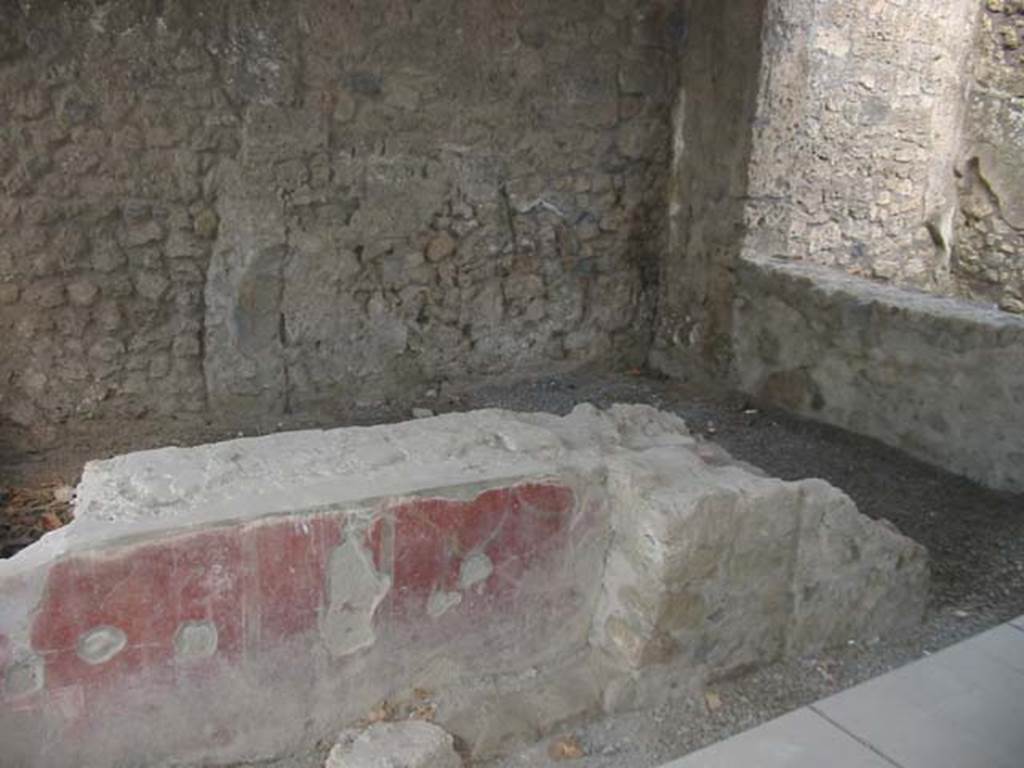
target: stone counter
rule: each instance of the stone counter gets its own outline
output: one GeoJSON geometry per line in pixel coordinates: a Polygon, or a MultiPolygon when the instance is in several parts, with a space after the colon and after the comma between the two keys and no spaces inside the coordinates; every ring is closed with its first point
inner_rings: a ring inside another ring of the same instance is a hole
{"type": "Polygon", "coordinates": [[[74,522],[0,564],[0,732],[5,766],[100,766],[130,764],[212,765],[274,757],[307,748],[386,702],[428,712],[480,757],[497,754],[510,738],[535,738],[559,722],[594,711],[627,708],[694,687],[710,676],[916,625],[924,610],[928,578],[924,548],[859,514],[847,496],[821,481],[781,482],[737,463],[712,444],[696,441],[679,418],[645,406],[579,407],[566,417],[481,411],[376,427],[288,433],[183,449],[166,448],[88,464],[78,490],[74,522]]]}

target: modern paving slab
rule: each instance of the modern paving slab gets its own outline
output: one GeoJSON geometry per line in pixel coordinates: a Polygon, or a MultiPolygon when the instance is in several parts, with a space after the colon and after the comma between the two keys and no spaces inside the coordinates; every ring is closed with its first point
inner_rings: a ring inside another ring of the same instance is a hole
{"type": "Polygon", "coordinates": [[[1024,635],[1020,618],[895,671],[676,761],[665,768],[715,768],[734,765],[746,768],[803,768],[807,766],[887,766],[895,768],[1019,768],[1024,764],[1024,635]]]}
{"type": "Polygon", "coordinates": [[[1024,759],[1024,635],[1014,628],[1003,626],[899,670],[817,704],[815,708],[838,725],[866,740],[904,768],[1020,768],[1024,759]]]}
{"type": "Polygon", "coordinates": [[[808,708],[802,708],[759,727],[695,753],[664,768],[816,768],[826,765],[836,768],[893,768],[891,763],[808,708]]]}

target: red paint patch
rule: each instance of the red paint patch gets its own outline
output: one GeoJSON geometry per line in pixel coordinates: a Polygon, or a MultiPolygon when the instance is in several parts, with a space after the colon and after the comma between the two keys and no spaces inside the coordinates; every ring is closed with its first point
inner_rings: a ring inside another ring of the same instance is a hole
{"type": "Polygon", "coordinates": [[[430,595],[439,592],[460,592],[460,571],[465,560],[475,554],[486,554],[494,570],[484,583],[476,585],[463,599],[482,594],[492,600],[515,591],[518,581],[531,564],[553,551],[564,547],[574,508],[574,496],[569,488],[547,484],[531,484],[484,492],[471,501],[425,499],[408,502],[389,511],[394,523],[394,566],[392,595],[389,599],[396,618],[412,619],[424,615],[430,595]]]}
{"type": "MultiPolygon", "coordinates": [[[[315,633],[327,596],[327,566],[331,552],[343,543],[346,513],[284,517],[237,527],[206,530],[107,552],[85,553],[53,564],[31,634],[32,647],[45,661],[45,698],[71,725],[86,711],[113,712],[118,706],[116,693],[144,682],[170,688],[214,674],[222,662],[241,663],[245,657],[315,633]],[[182,622],[214,622],[218,638],[214,659],[176,659],[174,639],[182,622]],[[105,625],[125,633],[126,646],[106,662],[91,664],[79,657],[77,645],[83,635],[105,625]]],[[[458,593],[462,602],[451,610],[478,622],[489,612],[508,617],[526,571],[566,551],[576,503],[572,490],[559,485],[538,483],[485,491],[472,500],[418,499],[390,508],[367,530],[365,541],[379,570],[392,576],[392,588],[381,607],[384,615],[435,641],[452,627],[432,629],[434,622],[424,622],[430,596],[436,592],[458,593]],[[491,570],[467,590],[460,583],[460,569],[472,555],[487,555],[491,570]]],[[[8,662],[10,642],[0,637],[0,666],[8,662]]],[[[527,608],[540,607],[547,597],[539,596],[527,608]]],[[[378,627],[386,638],[390,625],[378,627]]],[[[83,718],[76,727],[90,727],[83,718]]]]}
{"type": "MultiPolygon", "coordinates": [[[[176,632],[179,624],[186,621],[210,621],[216,624],[218,633],[218,653],[232,659],[242,655],[244,638],[243,596],[244,586],[243,531],[236,529],[219,529],[184,538],[174,543],[174,571],[169,588],[173,599],[175,626],[170,632],[176,632]]],[[[167,638],[160,638],[164,644],[167,638]]]]}
{"type": "Polygon", "coordinates": [[[258,616],[250,616],[250,626],[257,628],[253,641],[259,648],[274,647],[284,639],[315,629],[324,598],[326,565],[330,552],[341,543],[340,523],[335,519],[323,517],[303,518],[254,527],[247,535],[249,561],[257,565],[248,571],[252,584],[246,589],[252,605],[258,606],[258,616]]]}
{"type": "Polygon", "coordinates": [[[173,549],[167,542],[134,548],[129,555],[95,555],[64,560],[53,567],[48,578],[46,595],[32,631],[32,647],[46,659],[46,686],[54,689],[81,683],[89,689],[101,689],[144,667],[152,667],[168,656],[168,635],[172,635],[176,626],[173,606],[169,605],[174,561],[173,549]],[[117,627],[128,638],[123,650],[104,664],[91,664],[78,657],[77,642],[83,634],[102,626],[117,627]]]}
{"type": "Polygon", "coordinates": [[[148,679],[172,684],[177,677],[190,677],[196,670],[196,662],[175,660],[174,636],[182,622],[210,621],[216,625],[218,637],[216,657],[235,661],[247,651],[274,646],[285,639],[314,629],[324,594],[326,560],[331,549],[341,542],[341,524],[336,516],[311,516],[254,524],[243,528],[211,530],[140,546],[112,554],[93,553],[61,561],[51,568],[43,601],[32,629],[32,646],[46,660],[46,685],[49,690],[82,684],[88,697],[121,684],[144,669],[148,679]],[[77,644],[83,635],[101,626],[115,627],[126,635],[126,646],[108,661],[94,665],[78,656],[77,644]]]}

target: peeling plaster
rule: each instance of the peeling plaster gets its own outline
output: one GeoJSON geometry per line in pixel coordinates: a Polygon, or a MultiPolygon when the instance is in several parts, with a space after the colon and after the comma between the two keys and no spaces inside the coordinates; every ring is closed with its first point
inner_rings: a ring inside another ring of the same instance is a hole
{"type": "Polygon", "coordinates": [[[324,644],[333,656],[346,656],[372,646],[376,640],[373,622],[376,609],[391,588],[391,576],[377,572],[370,555],[358,542],[355,536],[351,536],[331,553],[328,565],[327,604],[321,623],[320,631],[324,644]]]}

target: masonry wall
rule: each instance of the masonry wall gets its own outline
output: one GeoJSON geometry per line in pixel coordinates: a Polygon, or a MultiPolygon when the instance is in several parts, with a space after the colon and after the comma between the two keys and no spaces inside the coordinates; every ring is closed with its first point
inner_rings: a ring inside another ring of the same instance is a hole
{"type": "Polygon", "coordinates": [[[734,309],[735,367],[738,387],[762,402],[875,438],[929,462],[994,488],[1024,492],[1024,317],[948,298],[877,284],[821,266],[781,260],[743,261],[738,271],[738,291],[734,309]]]}
{"type": "Polygon", "coordinates": [[[571,0],[453,3],[437,0],[232,2],[21,3],[5,0],[0,13],[0,418],[32,428],[68,420],[155,417],[185,412],[266,415],[330,403],[401,397],[442,380],[643,360],[650,333],[663,226],[676,50],[687,28],[679,3],[571,0]]]}
{"type": "Polygon", "coordinates": [[[964,142],[958,171],[959,203],[957,214],[952,269],[955,290],[960,295],[985,302],[1015,313],[1024,313],[1024,194],[1024,73],[1024,4],[1018,0],[984,0],[969,82],[971,88],[964,129],[964,142]]]}
{"type": "Polygon", "coordinates": [[[925,4],[909,1],[869,4],[791,0],[769,3],[765,24],[765,47],[750,173],[749,254],[779,256],[837,267],[850,274],[984,302],[1010,312],[1024,312],[1024,218],[1020,202],[1024,170],[1024,5],[1016,0],[948,0],[925,4]]]}
{"type": "Polygon", "coordinates": [[[964,80],[978,7],[973,0],[922,4],[912,0],[867,4],[820,0],[772,0],[726,5],[707,12],[725,21],[719,31],[710,33],[703,54],[693,45],[684,52],[680,125],[674,147],[673,203],[668,213],[671,237],[666,259],[653,363],[678,375],[705,366],[722,375],[730,369],[735,268],[739,255],[778,256],[836,267],[850,273],[940,291],[951,290],[950,266],[957,195],[955,175],[966,87],[964,80]],[[706,71],[714,107],[686,105],[687,70],[706,71]]]}
{"type": "Polygon", "coordinates": [[[667,205],[669,239],[662,259],[656,334],[650,358],[655,367],[681,378],[693,378],[706,369],[724,368],[730,354],[732,271],[743,244],[748,177],[762,53],[762,25],[767,3],[763,0],[695,0],[690,6],[692,16],[700,22],[692,25],[679,62],[680,86],[675,101],[671,175],[667,205]]]}
{"type": "Polygon", "coordinates": [[[754,153],[750,169],[752,250],[838,267],[850,273],[932,289],[943,289],[948,283],[955,192],[954,175],[963,110],[964,79],[978,7],[974,0],[921,3],[911,0],[865,4],[833,0],[772,2],[766,24],[766,45],[754,153]]]}
{"type": "Polygon", "coordinates": [[[55,442],[69,421],[116,425],[193,414],[241,427],[279,424],[278,416],[409,400],[445,382],[649,363],[675,376],[736,376],[736,273],[745,259],[777,257],[839,269],[846,274],[1023,309],[1024,219],[1016,192],[1024,185],[1021,66],[1024,7],[1016,0],[850,3],[833,0],[593,0],[448,3],[438,0],[229,2],[112,0],[101,4],[0,1],[0,443],[19,426],[55,442]]]}

